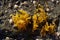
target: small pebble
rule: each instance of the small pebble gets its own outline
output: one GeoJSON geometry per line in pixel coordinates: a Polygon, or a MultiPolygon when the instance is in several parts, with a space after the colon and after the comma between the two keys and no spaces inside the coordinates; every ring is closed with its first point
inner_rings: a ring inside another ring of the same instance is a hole
{"type": "Polygon", "coordinates": [[[57,34],[58,37],[60,34],[59,32],[55,33],[57,34]]]}
{"type": "Polygon", "coordinates": [[[5,10],[5,14],[6,13],[9,11],[5,10]]]}
{"type": "Polygon", "coordinates": [[[51,0],[53,2],[56,0],[51,0]]]}
{"type": "Polygon", "coordinates": [[[41,39],[35,39],[38,40],[43,40],[41,39]]]}
{"type": "Polygon", "coordinates": [[[59,1],[56,1],[56,3],[59,3],[59,1]]]}
{"type": "Polygon", "coordinates": [[[9,36],[8,38],[7,36],[5,40],[10,40],[9,36]]]}
{"type": "Polygon", "coordinates": [[[37,3],[35,2],[37,1],[33,1],[33,4],[37,3]]]}
{"type": "Polygon", "coordinates": [[[14,7],[15,8],[17,8],[19,6],[15,4],[14,7]]]}
{"type": "Polygon", "coordinates": [[[24,4],[27,4],[27,1],[24,1],[24,4]]]}
{"type": "Polygon", "coordinates": [[[49,11],[51,10],[48,8],[46,8],[47,13],[49,11]]]}
{"type": "Polygon", "coordinates": [[[12,23],[12,19],[9,19],[9,23],[12,23]]]}
{"type": "Polygon", "coordinates": [[[11,3],[9,3],[8,7],[11,7],[11,3]]]}

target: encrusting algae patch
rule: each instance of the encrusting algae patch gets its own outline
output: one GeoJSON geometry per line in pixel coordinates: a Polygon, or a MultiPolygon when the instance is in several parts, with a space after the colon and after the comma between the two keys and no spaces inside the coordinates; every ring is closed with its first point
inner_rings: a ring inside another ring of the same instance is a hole
{"type": "MultiPolygon", "coordinates": [[[[17,14],[13,15],[12,14],[12,19],[14,23],[14,24],[18,29],[18,30],[22,31],[27,29],[26,25],[27,27],[27,25],[30,26],[27,24],[31,23],[29,24],[33,24],[32,27],[32,32],[37,31],[35,30],[40,29],[40,34],[42,37],[47,35],[46,32],[50,32],[47,34],[54,34],[56,29],[54,28],[56,28],[55,24],[56,26],[55,21],[53,25],[53,20],[52,23],[51,22],[49,26],[49,22],[48,24],[47,20],[49,17],[46,12],[45,12],[43,8],[39,8],[37,9],[36,10],[32,16],[31,15],[30,16],[28,12],[22,9],[17,11],[20,11],[15,13],[17,14]],[[39,26],[43,21],[43,24],[45,20],[45,24],[44,27],[42,23],[42,28],[38,28],[41,26],[39,26]],[[32,20],[34,22],[29,21],[32,20]],[[32,18],[32,19],[31,20],[31,18],[32,18]]],[[[30,28],[29,27],[29,29],[30,29],[30,28]]]]}
{"type": "Polygon", "coordinates": [[[19,10],[20,13],[16,13],[15,15],[12,15],[12,19],[14,23],[15,26],[20,30],[25,30],[27,25],[28,25],[29,21],[30,18],[28,13],[27,12],[23,10],[19,10]]]}

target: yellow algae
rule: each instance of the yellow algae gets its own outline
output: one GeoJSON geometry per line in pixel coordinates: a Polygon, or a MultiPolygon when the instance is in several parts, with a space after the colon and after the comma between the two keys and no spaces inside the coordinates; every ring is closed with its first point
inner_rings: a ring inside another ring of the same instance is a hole
{"type": "MultiPolygon", "coordinates": [[[[55,28],[56,28],[56,25],[55,22],[56,20],[53,20],[52,23],[49,24],[49,22],[47,22],[47,20],[49,16],[47,14],[43,8],[43,7],[40,7],[38,8],[34,11],[34,14],[32,16],[28,14],[28,12],[24,10],[21,9],[21,10],[18,10],[18,12],[17,11],[15,15],[12,15],[12,20],[13,20],[15,26],[16,25],[17,28],[18,28],[18,30],[22,31],[22,30],[26,30],[27,25],[30,26],[28,25],[29,23],[32,25],[32,31],[34,32],[35,30],[40,29],[40,34],[41,36],[46,36],[47,34],[46,33],[48,32],[48,34],[52,34],[55,33],[55,31],[56,29],[55,28]],[[41,24],[43,22],[45,21],[46,23],[43,25],[43,24],[41,24]],[[42,28],[40,28],[40,26],[39,26],[40,24],[42,25],[42,28]],[[31,21],[33,21],[32,23],[31,21]],[[18,12],[20,12],[18,13],[18,12]],[[30,20],[32,20],[30,21],[30,20]]],[[[30,28],[29,29],[30,29],[30,28]]]]}
{"type": "Polygon", "coordinates": [[[38,20],[41,24],[41,22],[46,21],[47,17],[48,17],[45,11],[41,8],[39,8],[39,12],[40,10],[39,14],[40,16],[39,15],[38,20]]]}
{"type": "Polygon", "coordinates": [[[37,14],[34,14],[32,18],[33,20],[33,31],[35,31],[36,30],[38,26],[37,19],[37,14]]]}
{"type": "Polygon", "coordinates": [[[22,30],[20,29],[25,30],[27,25],[28,25],[29,21],[30,18],[28,13],[27,12],[23,10],[20,10],[18,11],[22,13],[16,13],[16,14],[12,16],[12,19],[14,23],[14,26],[15,24],[18,29],[18,30],[22,30]]]}
{"type": "Polygon", "coordinates": [[[46,23],[42,28],[40,34],[41,32],[41,36],[46,36],[47,34],[46,34],[48,31],[48,35],[49,34],[54,34],[56,29],[55,28],[55,24],[50,24],[49,26],[47,21],[46,23]]]}

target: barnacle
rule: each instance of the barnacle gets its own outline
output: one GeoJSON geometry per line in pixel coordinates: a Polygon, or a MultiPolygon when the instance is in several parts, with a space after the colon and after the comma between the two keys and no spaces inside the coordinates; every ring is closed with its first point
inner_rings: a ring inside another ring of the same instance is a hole
{"type": "Polygon", "coordinates": [[[13,21],[15,26],[20,30],[25,30],[27,25],[28,25],[30,17],[28,13],[26,11],[22,10],[18,10],[20,13],[17,12],[15,15],[12,15],[12,19],[13,21]]]}

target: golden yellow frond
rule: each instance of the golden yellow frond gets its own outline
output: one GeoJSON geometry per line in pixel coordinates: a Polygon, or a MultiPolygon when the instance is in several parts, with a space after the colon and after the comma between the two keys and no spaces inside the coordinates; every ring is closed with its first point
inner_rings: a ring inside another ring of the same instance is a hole
{"type": "Polygon", "coordinates": [[[29,21],[30,18],[28,13],[27,12],[23,10],[20,10],[18,11],[22,13],[16,13],[16,14],[12,16],[12,19],[14,23],[15,26],[16,24],[16,26],[19,30],[23,29],[21,30],[25,30],[27,25],[28,25],[29,21]]]}

